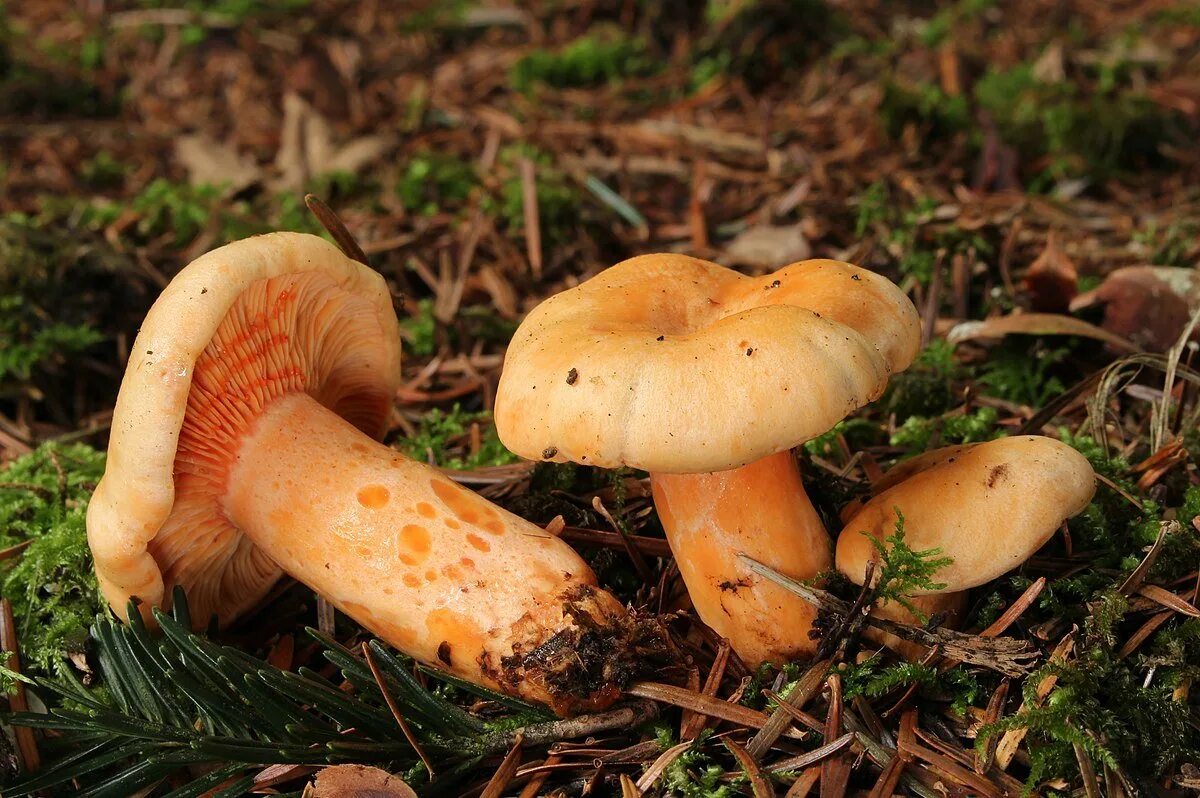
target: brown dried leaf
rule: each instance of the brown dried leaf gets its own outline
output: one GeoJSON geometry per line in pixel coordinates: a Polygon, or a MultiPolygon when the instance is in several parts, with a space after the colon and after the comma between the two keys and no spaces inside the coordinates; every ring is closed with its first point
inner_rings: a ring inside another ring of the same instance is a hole
{"type": "Polygon", "coordinates": [[[947,340],[953,344],[975,339],[998,338],[1011,334],[1039,335],[1071,335],[1091,338],[1105,342],[1120,350],[1128,352],[1140,352],[1141,348],[1114,333],[1078,319],[1066,315],[1046,313],[1023,313],[957,324],[947,335],[947,340]]]}
{"type": "Polygon", "coordinates": [[[1099,305],[1104,307],[1103,327],[1110,332],[1123,337],[1148,351],[1163,352],[1175,344],[1193,314],[1200,306],[1200,273],[1191,268],[1142,265],[1120,268],[1111,273],[1098,288],[1080,295],[1071,302],[1070,308],[1072,312],[1099,305]]]}
{"type": "Polygon", "coordinates": [[[1056,244],[1054,236],[1050,234],[1042,253],[1029,267],[1024,280],[1024,288],[1029,293],[1032,307],[1036,311],[1061,313],[1066,312],[1077,293],[1077,280],[1078,274],[1074,264],[1056,244]]]}
{"type": "Polygon", "coordinates": [[[733,239],[725,248],[725,254],[728,260],[736,264],[762,268],[773,268],[809,258],[812,253],[812,249],[799,224],[782,226],[764,225],[749,227],[733,239]]]}
{"type": "Polygon", "coordinates": [[[416,794],[402,779],[378,768],[359,765],[337,765],[322,769],[317,775],[311,798],[416,798],[416,794]]]}
{"type": "Polygon", "coordinates": [[[191,135],[183,135],[175,140],[175,159],[187,170],[189,182],[195,185],[225,186],[228,194],[234,194],[257,182],[261,176],[261,170],[252,157],[240,154],[232,143],[221,143],[203,133],[191,135]]]}
{"type": "Polygon", "coordinates": [[[280,146],[275,163],[279,175],[274,184],[275,190],[297,190],[314,177],[339,172],[357,172],[383,155],[392,145],[391,139],[383,136],[368,136],[355,139],[340,147],[335,144],[331,124],[296,92],[288,92],[283,99],[284,115],[280,146]]]}

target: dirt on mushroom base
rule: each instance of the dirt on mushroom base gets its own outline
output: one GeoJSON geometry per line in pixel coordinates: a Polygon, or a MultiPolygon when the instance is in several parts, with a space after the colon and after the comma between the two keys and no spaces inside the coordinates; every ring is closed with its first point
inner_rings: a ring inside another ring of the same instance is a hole
{"type": "Polygon", "coordinates": [[[521,683],[531,682],[552,699],[551,707],[560,715],[592,711],[612,704],[633,677],[647,672],[647,665],[667,654],[667,638],[659,619],[636,612],[613,612],[612,596],[582,583],[561,597],[563,613],[575,623],[544,640],[531,639],[527,645],[514,645],[514,654],[501,658],[498,668],[485,654],[480,661],[482,670],[503,687],[515,694],[529,690],[521,683]]]}

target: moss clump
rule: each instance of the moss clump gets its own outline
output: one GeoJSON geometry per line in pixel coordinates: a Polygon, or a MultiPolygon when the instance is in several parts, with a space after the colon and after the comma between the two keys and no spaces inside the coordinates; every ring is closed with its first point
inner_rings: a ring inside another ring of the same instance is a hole
{"type": "MultiPolygon", "coordinates": [[[[665,794],[679,796],[683,798],[732,798],[741,794],[742,777],[730,782],[724,778],[726,769],[717,762],[704,750],[713,733],[712,729],[706,729],[698,735],[693,745],[672,761],[662,775],[662,784],[665,794]]],[[[657,737],[658,744],[665,751],[677,742],[673,730],[665,726],[660,728],[657,737]]]]}
{"type": "Polygon", "coordinates": [[[402,442],[401,447],[405,453],[417,460],[456,470],[467,470],[515,463],[520,459],[504,447],[497,435],[489,413],[465,411],[456,403],[448,413],[434,407],[423,417],[414,436],[402,442]],[[463,455],[448,453],[456,448],[453,443],[466,437],[472,424],[480,424],[481,442],[477,451],[463,455]]]}
{"type": "Polygon", "coordinates": [[[437,349],[437,323],[434,313],[434,300],[430,298],[424,298],[418,301],[416,313],[400,321],[401,336],[414,354],[425,357],[432,356],[437,349]]]}
{"type": "Polygon", "coordinates": [[[411,159],[400,176],[394,192],[409,212],[430,215],[446,209],[459,207],[466,201],[471,191],[479,180],[473,165],[458,157],[430,152],[421,152],[411,159]]]}
{"type": "Polygon", "coordinates": [[[927,418],[916,416],[908,418],[904,423],[891,437],[891,445],[904,448],[909,455],[915,455],[942,446],[988,441],[1000,436],[1002,432],[997,428],[998,412],[992,407],[982,407],[968,413],[927,418]]]}
{"type": "Polygon", "coordinates": [[[1105,172],[1156,164],[1162,161],[1159,144],[1182,136],[1182,122],[1147,96],[1122,83],[1114,71],[1101,76],[1094,87],[1085,90],[1072,80],[1048,84],[1037,79],[1032,64],[1023,64],[1008,70],[991,70],[976,83],[974,93],[977,104],[993,118],[1006,142],[1015,146],[1027,159],[1046,158],[1051,176],[1105,172]]]}
{"type": "Polygon", "coordinates": [[[0,473],[0,547],[6,548],[30,541],[22,554],[1,564],[0,592],[12,602],[25,667],[46,674],[53,673],[67,652],[80,650],[87,637],[87,628],[104,606],[96,581],[86,537],[85,514],[89,497],[104,470],[104,455],[88,446],[47,444],[32,453],[11,462],[0,473]]]}
{"type": "Polygon", "coordinates": [[[1031,345],[1026,338],[1014,337],[1003,342],[989,352],[988,360],[981,366],[978,381],[990,396],[1030,407],[1040,407],[1065,390],[1065,384],[1059,375],[1065,363],[1070,362],[1071,346],[1049,347],[1040,340],[1034,340],[1031,345]]]}
{"type": "Polygon", "coordinates": [[[925,697],[949,701],[953,712],[961,717],[985,694],[976,674],[961,665],[942,672],[933,666],[904,661],[885,665],[880,655],[874,655],[860,664],[847,666],[842,670],[843,685],[846,698],[860,696],[875,698],[910,685],[917,685],[925,697]]]}
{"type": "Polygon", "coordinates": [[[955,346],[942,339],[934,339],[919,354],[911,366],[905,371],[893,376],[883,400],[884,406],[899,419],[907,419],[912,416],[933,416],[942,414],[951,408],[957,399],[956,384],[970,376],[970,369],[958,362],[955,356],[955,346]]]}
{"type": "Polygon", "coordinates": [[[645,42],[639,38],[629,37],[615,30],[592,32],[577,39],[558,51],[536,50],[526,55],[514,64],[510,73],[510,83],[516,91],[527,92],[539,84],[560,88],[590,87],[650,73],[654,70],[654,64],[647,54],[645,42]]]}
{"type": "Polygon", "coordinates": [[[499,158],[499,172],[501,180],[497,196],[486,198],[483,206],[484,210],[495,215],[509,234],[514,236],[523,235],[525,224],[524,201],[524,186],[518,163],[526,158],[535,164],[536,197],[540,231],[544,242],[555,243],[566,239],[571,228],[579,217],[580,197],[563,172],[557,169],[549,155],[529,145],[520,144],[508,147],[501,151],[499,158]]]}
{"type": "Polygon", "coordinates": [[[22,296],[0,296],[0,385],[10,381],[25,381],[30,379],[34,370],[52,359],[61,359],[72,354],[79,353],[102,340],[102,334],[84,324],[76,325],[52,322],[33,312],[22,296]]]}
{"type": "Polygon", "coordinates": [[[972,252],[986,254],[992,251],[991,243],[977,233],[957,227],[933,224],[937,202],[931,197],[921,197],[909,208],[894,200],[885,182],[880,181],[869,186],[857,199],[857,216],[855,230],[857,237],[873,232],[884,245],[889,260],[900,273],[924,284],[930,283],[938,258],[972,252]]]}

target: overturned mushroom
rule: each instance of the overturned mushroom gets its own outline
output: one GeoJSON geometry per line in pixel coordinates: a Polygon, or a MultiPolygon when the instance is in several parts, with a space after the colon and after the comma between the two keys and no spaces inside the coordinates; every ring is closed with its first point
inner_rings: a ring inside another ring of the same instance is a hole
{"type": "Polygon", "coordinates": [[[804,261],[755,279],[711,263],[678,255],[647,255],[622,262],[579,286],[547,300],[531,312],[512,339],[498,391],[495,416],[499,435],[508,448],[528,458],[609,467],[626,465],[650,471],[658,511],[697,613],[750,664],[787,659],[816,649],[809,636],[814,610],[809,604],[748,570],[736,557],[741,552],[795,578],[810,578],[830,565],[829,537],[806,495],[791,448],[825,432],[852,411],[880,396],[891,374],[908,366],[920,345],[917,313],[908,298],[886,278],[848,264],[825,260],[804,261]]]}
{"type": "MultiPolygon", "coordinates": [[[[1021,436],[934,450],[897,465],[875,486],[878,493],[848,519],[837,541],[836,567],[858,585],[864,582],[869,562],[878,561],[879,553],[871,539],[881,542],[892,533],[903,515],[906,544],[915,551],[937,549],[952,561],[934,575],[935,581],[945,585],[940,591],[915,591],[914,602],[924,614],[961,614],[964,594],[969,588],[984,584],[1021,565],[1053,536],[1063,522],[1086,508],[1096,489],[1095,475],[1086,458],[1067,444],[1041,436],[1021,436]]],[[[880,607],[880,616],[912,623],[912,614],[898,604],[880,607]]],[[[908,655],[919,649],[909,644],[899,648],[908,655]]]]}
{"type": "Polygon", "coordinates": [[[198,624],[215,615],[226,624],[258,602],[284,572],[307,584],[363,626],[425,663],[452,671],[466,679],[570,711],[611,702],[635,654],[630,644],[637,627],[614,597],[598,588],[590,569],[565,543],[380,443],[401,373],[397,322],[383,278],[314,236],[280,233],[249,239],[209,252],[182,271],[161,294],[142,326],[116,403],[106,472],[88,509],[88,536],[102,590],[118,615],[135,596],[147,607],[167,604],[175,585],[184,588],[198,624]]]}

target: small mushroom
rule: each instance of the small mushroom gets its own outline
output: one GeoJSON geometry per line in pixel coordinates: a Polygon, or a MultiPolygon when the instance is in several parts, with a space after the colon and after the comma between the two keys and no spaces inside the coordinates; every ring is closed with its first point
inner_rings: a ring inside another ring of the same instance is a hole
{"type": "Polygon", "coordinates": [[[632,623],[618,600],[598,588],[590,568],[565,543],[454,483],[437,471],[377,442],[386,429],[401,374],[397,322],[383,278],[313,235],[278,233],[237,242],[208,253],[180,272],[150,309],[135,343],[114,414],[107,467],[88,510],[88,535],[102,592],[119,615],[133,596],[146,608],[168,604],[175,586],[185,589],[197,625],[215,615],[225,625],[256,604],[284,572],[303,582],[368,629],[417,659],[475,682],[569,711],[610,703],[618,693],[611,680],[632,655],[623,641],[632,623]]]}
{"type": "MultiPolygon", "coordinates": [[[[1016,436],[983,443],[947,447],[922,454],[893,467],[875,487],[878,492],[848,519],[837,541],[836,568],[858,585],[864,583],[868,564],[880,556],[870,537],[881,542],[894,532],[900,515],[904,516],[905,542],[914,551],[936,549],[953,561],[934,574],[934,581],[946,585],[940,591],[915,591],[913,598],[922,612],[930,615],[960,607],[964,591],[992,580],[1021,565],[1053,536],[1064,521],[1082,511],[1091,500],[1096,488],[1096,477],[1087,459],[1065,443],[1043,436],[1016,436]]],[[[900,605],[887,605],[878,613],[883,617],[910,623],[914,617],[900,605]]],[[[902,653],[913,654],[921,647],[898,646],[902,653]]]]}
{"type": "Polygon", "coordinates": [[[829,536],[806,495],[791,448],[825,432],[852,411],[880,396],[891,374],[908,366],[919,348],[919,322],[911,301],[887,279],[863,269],[830,260],[803,261],[754,279],[703,260],[662,253],[629,259],[542,303],[527,316],[511,342],[497,395],[495,417],[500,438],[512,450],[525,457],[606,467],[631,466],[651,472],[655,503],[691,599],[702,620],[727,639],[746,663],[779,662],[816,650],[809,636],[815,611],[808,603],[748,570],[736,557],[742,552],[794,578],[810,578],[831,565],[829,536]],[[576,374],[570,384],[561,375],[576,374]]]}

